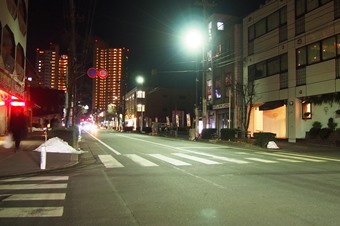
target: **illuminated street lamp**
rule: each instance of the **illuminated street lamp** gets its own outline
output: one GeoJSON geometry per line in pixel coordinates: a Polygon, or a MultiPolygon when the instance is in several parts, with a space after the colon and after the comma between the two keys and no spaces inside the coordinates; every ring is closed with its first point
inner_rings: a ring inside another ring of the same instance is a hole
{"type": "MultiPolygon", "coordinates": [[[[141,90],[137,91],[137,98],[145,98],[145,93],[144,95],[143,89],[144,77],[140,76],[137,76],[136,79],[137,84],[140,84],[141,86],[141,90]]],[[[140,131],[141,133],[143,130],[143,119],[144,121],[143,117],[144,105],[143,106],[144,101],[142,101],[140,105],[141,114],[140,131]]]]}

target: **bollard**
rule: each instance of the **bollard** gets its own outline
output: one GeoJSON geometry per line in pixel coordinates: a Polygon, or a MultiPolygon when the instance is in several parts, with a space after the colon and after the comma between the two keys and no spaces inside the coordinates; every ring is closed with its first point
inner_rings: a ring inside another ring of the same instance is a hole
{"type": "Polygon", "coordinates": [[[40,169],[44,170],[45,168],[46,170],[46,148],[47,147],[43,146],[42,145],[41,154],[40,169]]]}

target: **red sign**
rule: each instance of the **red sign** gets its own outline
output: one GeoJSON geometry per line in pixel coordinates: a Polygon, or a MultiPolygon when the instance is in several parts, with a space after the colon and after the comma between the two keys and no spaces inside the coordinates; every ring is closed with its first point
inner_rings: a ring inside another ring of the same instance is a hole
{"type": "Polygon", "coordinates": [[[95,78],[97,74],[97,70],[94,68],[89,68],[87,72],[87,75],[91,78],[95,78]]]}
{"type": "Polygon", "coordinates": [[[102,78],[103,79],[107,77],[108,75],[107,71],[103,68],[99,69],[101,70],[98,70],[97,74],[99,78],[102,78]]]}

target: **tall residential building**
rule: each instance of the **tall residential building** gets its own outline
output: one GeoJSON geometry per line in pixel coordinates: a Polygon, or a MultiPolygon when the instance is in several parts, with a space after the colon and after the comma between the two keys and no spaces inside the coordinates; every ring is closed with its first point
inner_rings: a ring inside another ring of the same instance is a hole
{"type": "Polygon", "coordinates": [[[286,138],[291,142],[296,142],[296,139],[305,138],[306,132],[310,130],[315,121],[321,122],[323,127],[327,127],[328,119],[332,118],[340,124],[340,97],[340,25],[340,0],[311,1],[299,0],[292,1],[284,0],[271,0],[243,19],[243,31],[244,37],[243,41],[244,83],[249,84],[254,84],[254,104],[249,129],[252,133],[261,131],[277,133],[277,137],[286,138]]]}
{"type": "Polygon", "coordinates": [[[118,113],[122,108],[121,104],[126,91],[125,92],[126,83],[128,75],[128,64],[129,49],[123,48],[109,48],[106,44],[96,40],[95,46],[94,57],[94,67],[98,70],[103,69],[107,71],[107,77],[103,78],[95,77],[93,83],[93,100],[92,108],[94,113],[105,112],[109,110],[118,113]]]}
{"type": "Polygon", "coordinates": [[[62,90],[66,90],[66,79],[68,67],[68,55],[60,55],[60,49],[58,44],[50,43],[49,49],[44,50],[38,49],[36,51],[36,78],[31,82],[32,86],[40,86],[52,89],[62,90]]]}
{"type": "Polygon", "coordinates": [[[38,82],[41,86],[53,89],[58,89],[58,82],[59,60],[59,45],[50,43],[49,49],[45,50],[36,49],[36,67],[38,79],[38,82]]]}
{"type": "Polygon", "coordinates": [[[58,83],[57,88],[59,90],[66,90],[66,82],[68,67],[68,56],[66,55],[61,55],[59,59],[58,76],[58,80],[57,78],[58,83]]]}
{"type": "MultiPolygon", "coordinates": [[[[26,56],[27,32],[28,0],[0,0],[0,69],[0,135],[4,135],[8,130],[8,124],[11,113],[15,105],[13,101],[15,99],[25,100],[25,80],[26,56]]],[[[27,109],[24,105],[24,110],[27,111],[27,109]]]]}

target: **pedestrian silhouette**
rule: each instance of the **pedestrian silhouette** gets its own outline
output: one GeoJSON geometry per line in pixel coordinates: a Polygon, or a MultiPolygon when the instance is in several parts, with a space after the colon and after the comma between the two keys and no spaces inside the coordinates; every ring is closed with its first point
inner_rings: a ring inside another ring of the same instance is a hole
{"type": "Polygon", "coordinates": [[[54,116],[50,121],[50,126],[51,128],[55,128],[61,126],[58,124],[60,124],[59,120],[55,114],[54,116]]]}
{"type": "Polygon", "coordinates": [[[12,132],[13,139],[15,142],[15,151],[19,149],[22,138],[23,139],[26,137],[28,128],[27,129],[27,124],[25,115],[24,114],[23,109],[18,107],[19,108],[12,108],[12,112],[10,120],[9,131],[11,134],[12,132]]]}

